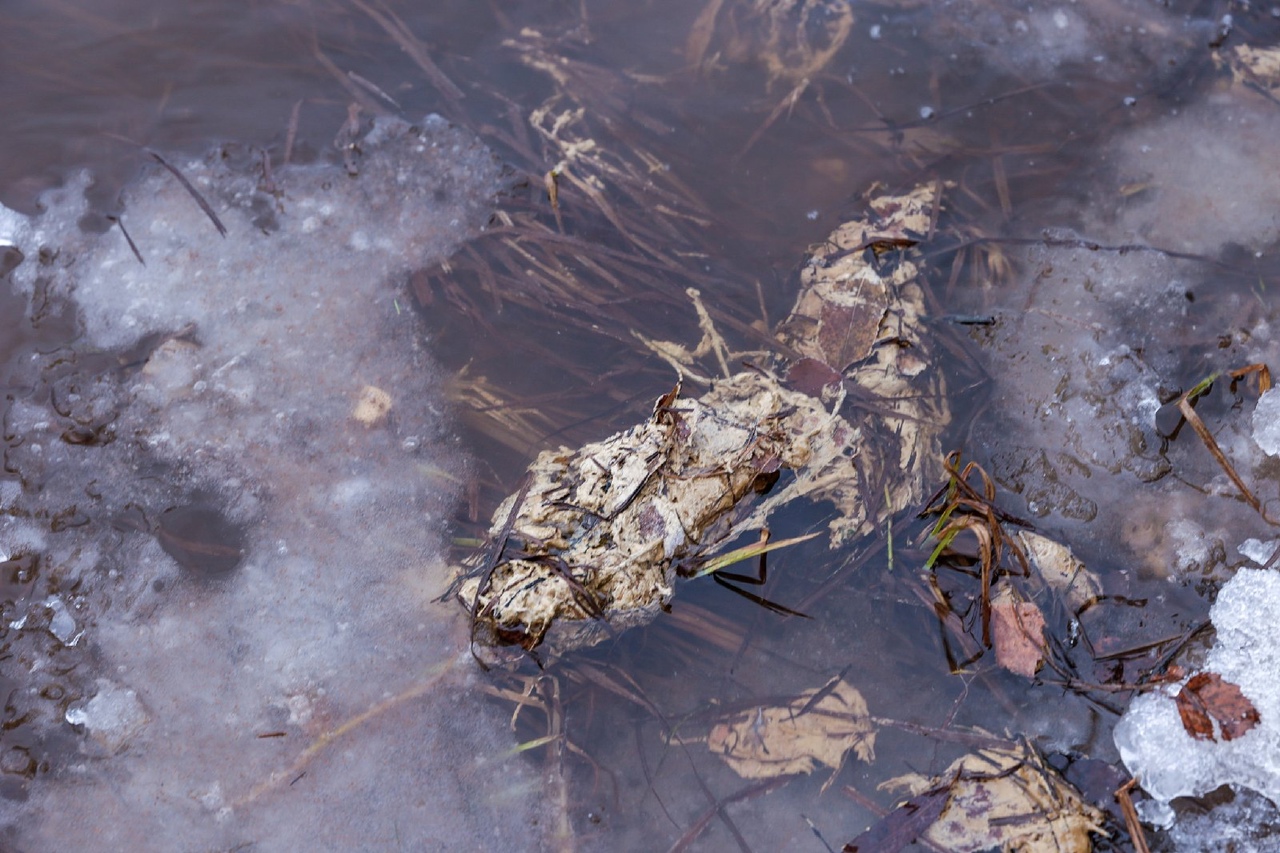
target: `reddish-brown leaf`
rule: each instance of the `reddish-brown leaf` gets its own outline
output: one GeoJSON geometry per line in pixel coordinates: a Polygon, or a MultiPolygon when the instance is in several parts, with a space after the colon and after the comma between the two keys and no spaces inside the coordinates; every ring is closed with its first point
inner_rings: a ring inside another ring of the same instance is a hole
{"type": "Polygon", "coordinates": [[[791,365],[786,378],[786,385],[810,397],[821,398],[823,387],[838,385],[843,380],[843,375],[828,365],[814,358],[801,358],[791,365]]]}
{"type": "Polygon", "coordinates": [[[1010,594],[1001,594],[992,600],[991,611],[992,638],[997,663],[1013,673],[1029,678],[1034,677],[1044,660],[1045,643],[1044,636],[1045,620],[1038,607],[1032,602],[1018,601],[1010,594]]]}
{"type": "Polygon", "coordinates": [[[1185,730],[1195,739],[1216,741],[1215,722],[1223,740],[1230,741],[1245,734],[1260,722],[1259,712],[1241,691],[1238,685],[1226,681],[1217,673],[1203,672],[1191,677],[1178,694],[1176,702],[1185,730]]]}

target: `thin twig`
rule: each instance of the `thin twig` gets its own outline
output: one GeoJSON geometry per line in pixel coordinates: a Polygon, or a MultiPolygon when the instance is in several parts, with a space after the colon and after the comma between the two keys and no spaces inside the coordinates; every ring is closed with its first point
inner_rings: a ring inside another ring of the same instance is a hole
{"type": "Polygon", "coordinates": [[[1181,414],[1192,427],[1220,466],[1235,485],[1249,505],[1268,523],[1274,523],[1267,515],[1261,503],[1240,477],[1219,446],[1214,437],[1192,407],[1187,395],[1183,395],[1177,405],[1181,414]]]}
{"type": "Polygon", "coordinates": [[[383,701],[319,736],[308,746],[287,769],[274,773],[267,779],[256,786],[246,795],[232,804],[235,809],[252,803],[271,790],[278,787],[287,780],[295,781],[305,774],[307,767],[315,757],[336,741],[367,722],[407,702],[425,695],[435,690],[439,683],[452,668],[453,660],[435,665],[435,669],[426,678],[399,694],[383,701]]]}
{"type": "Polygon", "coordinates": [[[138,248],[126,229],[121,218],[117,216],[109,215],[105,218],[119,227],[128,245],[138,262],[145,267],[146,263],[138,248]]]}
{"type": "Polygon", "coordinates": [[[526,476],[523,483],[514,500],[510,511],[499,534],[494,540],[485,562],[470,610],[470,639],[469,643],[472,655],[484,670],[488,668],[475,652],[474,643],[481,597],[491,583],[492,575],[499,562],[508,538],[532,483],[532,476],[526,476]]]}
{"type": "Polygon", "coordinates": [[[153,150],[146,149],[148,154],[172,174],[195,200],[202,210],[211,220],[221,236],[225,238],[227,234],[227,230],[213,209],[201,194],[179,170],[168,162],[159,154],[153,150]]]}

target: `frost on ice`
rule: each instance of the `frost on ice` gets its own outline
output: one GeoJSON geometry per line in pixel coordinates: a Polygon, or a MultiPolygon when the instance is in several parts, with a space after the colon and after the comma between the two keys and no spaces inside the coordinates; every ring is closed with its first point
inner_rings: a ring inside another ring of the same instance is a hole
{"type": "Polygon", "coordinates": [[[247,149],[226,147],[201,160],[174,160],[228,230],[225,238],[171,173],[156,167],[126,192],[122,220],[145,266],[118,229],[91,235],[78,228],[89,178],[81,174],[44,199],[45,214],[31,220],[0,207],[0,254],[36,325],[60,322],[80,329],[73,344],[31,357],[5,424],[11,477],[0,482],[0,544],[7,572],[28,585],[0,674],[24,687],[9,699],[36,740],[74,745],[55,762],[56,772],[31,784],[28,803],[1,815],[22,849],[389,849],[537,849],[533,778],[501,756],[509,745],[503,724],[465,691],[464,674],[441,675],[466,645],[457,612],[430,600],[444,589],[440,520],[452,508],[459,465],[438,407],[439,385],[401,286],[412,270],[438,262],[483,225],[503,179],[495,159],[474,138],[434,117],[418,126],[379,120],[361,142],[355,177],[339,164],[292,165],[267,176],[247,149]],[[280,779],[318,739],[395,694],[411,697],[308,758],[305,771],[280,779]],[[439,690],[416,689],[433,672],[439,690]]]}
{"type": "Polygon", "coordinates": [[[1280,389],[1273,388],[1260,397],[1255,408],[1252,420],[1254,440],[1267,456],[1280,456],[1280,389]]]}

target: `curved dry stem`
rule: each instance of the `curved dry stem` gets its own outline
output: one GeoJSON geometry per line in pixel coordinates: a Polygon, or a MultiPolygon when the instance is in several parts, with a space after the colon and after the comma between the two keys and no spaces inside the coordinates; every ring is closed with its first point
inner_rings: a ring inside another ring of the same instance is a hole
{"type": "Polygon", "coordinates": [[[330,730],[323,733],[304,749],[289,767],[271,774],[267,779],[257,785],[246,795],[231,804],[233,809],[251,804],[288,781],[297,779],[317,756],[334,743],[359,727],[383,714],[432,691],[454,667],[456,658],[435,666],[428,676],[399,694],[384,700],[330,730]]]}

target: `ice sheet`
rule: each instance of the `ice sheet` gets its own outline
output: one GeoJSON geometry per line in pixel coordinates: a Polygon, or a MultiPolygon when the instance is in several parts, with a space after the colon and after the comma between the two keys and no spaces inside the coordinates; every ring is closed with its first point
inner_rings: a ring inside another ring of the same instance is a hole
{"type": "Polygon", "coordinates": [[[472,137],[434,117],[416,127],[382,122],[361,142],[356,177],[339,164],[279,167],[268,177],[248,149],[222,148],[203,160],[174,162],[207,200],[228,232],[225,238],[173,175],[158,165],[126,193],[123,220],[146,264],[140,263],[119,228],[94,236],[77,228],[87,175],[45,198],[46,214],[32,221],[0,211],[0,232],[28,258],[14,273],[35,322],[70,305],[84,332],[71,348],[33,358],[28,379],[37,392],[14,402],[7,425],[23,492],[6,489],[0,548],[31,571],[23,627],[8,634],[14,650],[3,673],[26,686],[17,702],[31,713],[27,729],[52,742],[75,730],[78,754],[60,756],[6,817],[23,849],[412,849],[538,849],[538,779],[510,755],[505,724],[468,689],[471,667],[457,609],[431,600],[442,591],[441,537],[463,470],[442,410],[439,381],[401,286],[411,270],[442,258],[483,225],[502,180],[498,163],[472,137]],[[328,743],[326,733],[382,703],[384,710],[328,743]],[[19,518],[65,519],[46,532],[19,518]]]}

